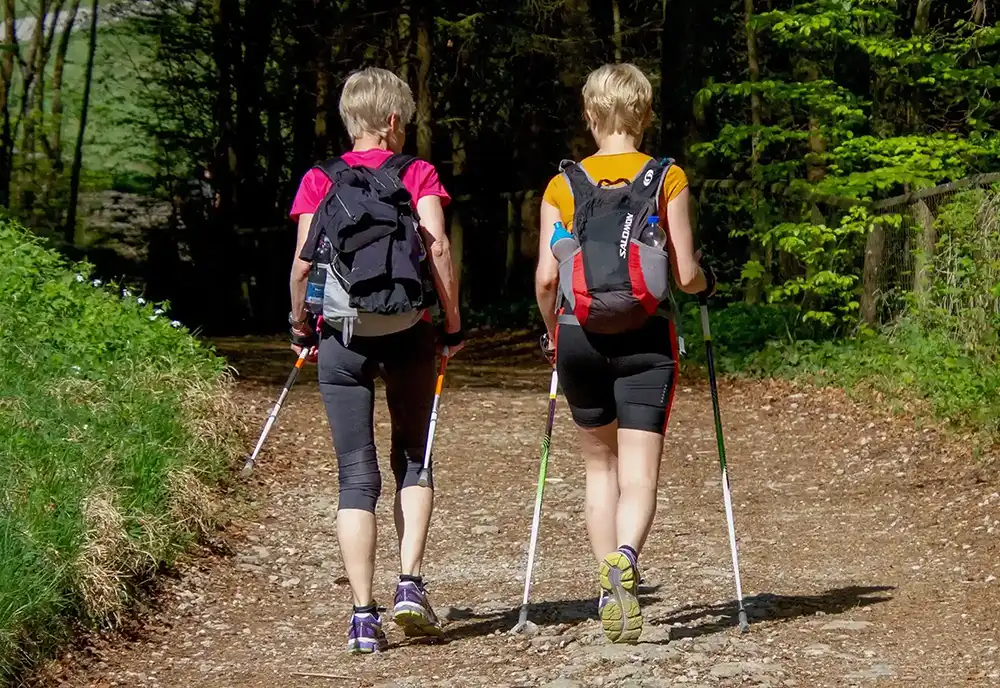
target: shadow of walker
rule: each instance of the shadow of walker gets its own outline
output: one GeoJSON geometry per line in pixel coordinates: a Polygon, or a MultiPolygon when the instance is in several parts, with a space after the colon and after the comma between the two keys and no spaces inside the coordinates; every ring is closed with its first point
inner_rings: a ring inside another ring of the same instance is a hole
{"type": "MultiPolygon", "coordinates": [[[[789,596],[764,593],[744,598],[744,605],[751,623],[766,621],[786,621],[817,614],[834,615],[888,601],[893,598],[888,593],[896,589],[892,586],[852,586],[830,590],[818,595],[789,596]]],[[[737,625],[738,606],[733,602],[714,605],[692,605],[671,612],[663,616],[647,617],[646,622],[652,626],[670,626],[669,640],[659,641],[664,643],[686,637],[694,638],[721,632],[737,625]]],[[[473,622],[446,628],[445,635],[448,642],[508,632],[517,624],[520,606],[491,613],[478,613],[470,609],[451,609],[446,617],[449,622],[473,622]]],[[[531,604],[529,619],[541,628],[560,625],[574,626],[597,617],[597,594],[592,598],[581,600],[564,600],[531,604]]],[[[653,595],[661,586],[640,587],[639,601],[644,607],[659,602],[659,598],[653,595]]]]}
{"type": "MultiPolygon", "coordinates": [[[[825,615],[838,615],[850,610],[890,601],[893,597],[888,593],[895,590],[895,586],[851,586],[829,590],[817,595],[788,596],[769,593],[762,593],[744,598],[744,604],[751,626],[756,622],[775,621],[787,621],[821,613],[825,615]]],[[[662,616],[647,619],[651,625],[666,625],[671,627],[669,641],[687,637],[695,638],[720,632],[737,625],[738,606],[735,601],[714,605],[691,605],[662,616]]]]}
{"type": "MultiPolygon", "coordinates": [[[[473,621],[469,624],[446,628],[445,635],[449,641],[466,639],[491,635],[497,632],[505,633],[513,629],[519,618],[520,606],[505,610],[489,613],[478,613],[470,609],[452,609],[446,617],[449,622],[473,621]]],[[[595,596],[585,599],[563,600],[549,602],[541,601],[530,604],[528,619],[541,628],[561,625],[574,626],[592,619],[596,619],[598,598],[595,590],[595,596]]],[[[639,600],[642,605],[651,605],[661,600],[653,594],[662,586],[639,586],[639,600]]]]}

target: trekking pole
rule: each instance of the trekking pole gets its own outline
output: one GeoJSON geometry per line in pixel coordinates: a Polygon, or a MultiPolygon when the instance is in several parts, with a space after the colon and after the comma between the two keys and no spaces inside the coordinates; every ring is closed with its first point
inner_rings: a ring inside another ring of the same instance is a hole
{"type": "Polygon", "coordinates": [[[548,460],[555,413],[558,384],[558,374],[554,367],[550,384],[548,414],[545,434],[542,441],[542,448],[531,533],[526,571],[523,599],[518,622],[511,632],[516,633],[524,631],[528,625],[529,594],[536,548],[540,524],[540,515],[546,477],[548,460]]]}
{"type": "Polygon", "coordinates": [[[732,561],[739,613],[738,619],[741,632],[747,632],[749,628],[746,612],[744,608],[732,502],[727,467],[714,361],[707,302],[707,298],[701,297],[700,302],[701,323],[704,337],[711,395],[713,404],[714,419],[719,459],[722,475],[722,483],[732,561]]]}
{"type": "Polygon", "coordinates": [[[443,386],[444,378],[448,360],[448,348],[444,347],[442,351],[440,367],[437,379],[428,432],[423,466],[418,479],[418,485],[422,487],[429,487],[429,472],[431,464],[431,457],[433,441],[438,417],[438,408],[443,386]]]}
{"type": "Polygon", "coordinates": [[[259,453],[274,423],[280,409],[306,360],[312,353],[314,349],[310,347],[304,347],[301,352],[281,392],[268,417],[261,435],[252,454],[247,460],[240,474],[243,478],[248,477],[252,471],[259,453]]]}

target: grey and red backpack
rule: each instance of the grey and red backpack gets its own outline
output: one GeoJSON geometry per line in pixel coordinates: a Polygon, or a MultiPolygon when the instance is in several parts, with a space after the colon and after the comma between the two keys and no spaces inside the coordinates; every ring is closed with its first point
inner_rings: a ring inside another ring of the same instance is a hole
{"type": "Polygon", "coordinates": [[[563,304],[560,322],[578,324],[589,332],[611,334],[637,329],[662,308],[661,304],[671,298],[669,256],[666,250],[638,240],[650,217],[658,215],[658,204],[665,177],[674,160],[667,158],[648,162],[634,179],[594,180],[581,165],[569,160],[559,165],[574,198],[575,212],[569,246],[557,248],[554,236],[552,247],[559,261],[560,292],[563,304]]]}

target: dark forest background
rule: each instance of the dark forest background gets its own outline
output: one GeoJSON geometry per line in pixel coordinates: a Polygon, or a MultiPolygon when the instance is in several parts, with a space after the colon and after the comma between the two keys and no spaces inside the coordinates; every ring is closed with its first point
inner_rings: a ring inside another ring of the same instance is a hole
{"type": "Polygon", "coordinates": [[[912,208],[888,215],[873,208],[877,201],[1000,169],[1000,107],[995,96],[1000,74],[998,8],[986,0],[454,0],[447,2],[344,0],[4,0],[4,38],[0,76],[0,205],[73,258],[91,261],[100,279],[117,281],[152,301],[169,300],[170,316],[210,334],[269,332],[285,328],[288,268],[295,230],[287,215],[299,178],[312,164],[349,146],[337,112],[339,89],[350,71],[369,64],[393,69],[410,83],[418,105],[407,147],[435,164],[456,201],[447,212],[451,237],[461,269],[463,302],[470,324],[523,327],[534,319],[532,285],[540,194],[562,158],[581,158],[593,149],[580,115],[580,90],[587,72],[606,61],[630,60],[649,73],[657,93],[656,119],[643,145],[647,152],[674,157],[691,177],[698,236],[724,280],[722,297],[734,303],[773,305],[810,333],[843,334],[886,321],[910,293],[927,292],[926,260],[888,285],[875,277],[893,251],[911,258],[940,235],[897,236],[912,208]]]}

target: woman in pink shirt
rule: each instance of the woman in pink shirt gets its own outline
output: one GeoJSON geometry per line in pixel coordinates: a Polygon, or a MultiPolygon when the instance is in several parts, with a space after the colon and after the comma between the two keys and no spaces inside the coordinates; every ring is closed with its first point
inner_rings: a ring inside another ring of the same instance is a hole
{"type": "MultiPolygon", "coordinates": [[[[441,635],[441,626],[430,605],[420,572],[433,504],[433,478],[426,488],[417,484],[422,465],[435,384],[436,341],[428,312],[419,311],[393,315],[360,314],[347,337],[337,324],[325,322],[319,335],[318,376],[337,455],[340,492],[337,523],[338,537],[353,596],[353,610],[348,635],[348,650],[354,654],[386,650],[388,644],[372,592],[376,546],[375,504],[382,488],[373,428],[375,375],[383,376],[392,427],[390,462],[396,484],[394,513],[399,545],[400,573],[392,615],[408,637],[441,635]]],[[[340,102],[340,114],[355,146],[340,157],[347,165],[378,168],[403,149],[405,129],[415,110],[410,88],[392,72],[371,68],[353,74],[345,83],[340,102]]],[[[443,209],[450,199],[431,163],[418,159],[405,168],[400,181],[410,194],[420,220],[420,232],[430,258],[430,268],[445,318],[445,343],[451,356],[465,346],[458,304],[458,286],[445,229],[443,209]]],[[[313,216],[331,188],[331,180],[320,170],[312,169],[303,176],[290,215],[298,224],[298,237],[290,282],[292,310],[289,316],[295,351],[314,343],[304,299],[315,246],[308,241],[313,216]]]]}

